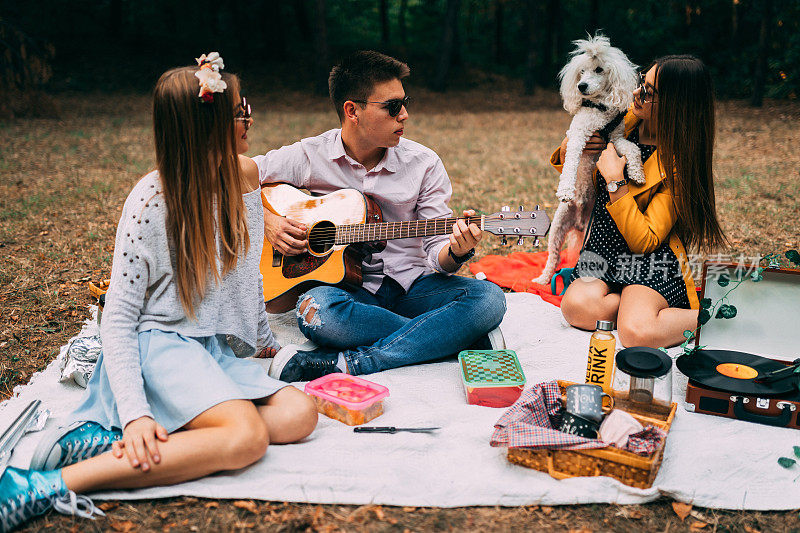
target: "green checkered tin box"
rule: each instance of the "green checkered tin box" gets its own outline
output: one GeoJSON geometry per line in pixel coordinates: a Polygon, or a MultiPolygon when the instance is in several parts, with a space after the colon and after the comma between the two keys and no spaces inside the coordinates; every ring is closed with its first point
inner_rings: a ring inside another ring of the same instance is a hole
{"type": "Polygon", "coordinates": [[[513,404],[520,396],[526,382],[525,376],[515,352],[511,350],[464,350],[459,353],[458,358],[467,400],[469,404],[493,407],[507,407],[513,404]]]}

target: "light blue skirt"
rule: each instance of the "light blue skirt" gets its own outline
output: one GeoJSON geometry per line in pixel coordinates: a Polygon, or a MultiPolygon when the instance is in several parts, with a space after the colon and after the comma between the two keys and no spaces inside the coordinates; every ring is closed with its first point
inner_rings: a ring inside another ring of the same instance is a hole
{"type": "MultiPolygon", "coordinates": [[[[172,332],[149,330],[138,334],[139,351],[145,395],[155,420],[171,433],[181,428],[204,411],[225,401],[241,399],[250,400],[262,399],[270,396],[289,384],[270,378],[266,371],[257,361],[237,358],[223,335],[204,337],[188,337],[172,332]]],[[[116,428],[123,429],[105,368],[104,359],[101,354],[80,404],[70,417],[70,422],[93,421],[107,429],[116,428]]]]}

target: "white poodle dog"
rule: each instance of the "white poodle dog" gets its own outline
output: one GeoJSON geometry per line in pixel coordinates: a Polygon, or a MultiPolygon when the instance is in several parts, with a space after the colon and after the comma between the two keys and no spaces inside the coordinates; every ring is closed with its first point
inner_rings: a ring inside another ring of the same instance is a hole
{"type": "Polygon", "coordinates": [[[640,151],[636,145],[624,138],[624,115],[631,103],[638,80],[636,67],[620,49],[611,46],[608,37],[598,34],[586,40],[576,40],[572,58],[559,74],[561,82],[560,91],[566,111],[574,116],[566,135],[567,142],[563,168],[556,195],[561,201],[553,218],[548,240],[548,259],[542,274],[531,281],[548,285],[554,273],[566,235],[573,229],[585,231],[593,206],[596,193],[591,175],[600,154],[587,155],[583,153],[586,142],[596,130],[608,142],[612,142],[620,154],[627,157],[628,178],[640,184],[645,182],[640,151]]]}

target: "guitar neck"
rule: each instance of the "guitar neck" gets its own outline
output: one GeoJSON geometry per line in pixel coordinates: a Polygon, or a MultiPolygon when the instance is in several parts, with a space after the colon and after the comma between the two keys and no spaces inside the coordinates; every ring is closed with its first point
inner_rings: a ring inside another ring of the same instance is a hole
{"type": "Polygon", "coordinates": [[[468,224],[474,220],[483,230],[483,215],[478,221],[468,217],[461,217],[441,218],[425,220],[341,225],[336,227],[335,244],[341,245],[364,242],[369,242],[441,235],[452,233],[452,226],[459,220],[463,220],[468,224]]]}

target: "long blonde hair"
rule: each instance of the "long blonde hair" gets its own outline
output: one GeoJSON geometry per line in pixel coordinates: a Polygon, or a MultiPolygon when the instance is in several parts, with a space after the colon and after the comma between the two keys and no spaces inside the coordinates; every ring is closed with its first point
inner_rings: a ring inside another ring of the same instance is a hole
{"type": "Polygon", "coordinates": [[[153,117],[157,166],[167,207],[167,235],[175,252],[173,268],[181,303],[188,317],[195,318],[195,304],[204,298],[210,279],[216,283],[235,267],[240,253],[246,252],[250,244],[243,199],[244,189],[236,149],[234,111],[235,99],[239,94],[239,82],[235,75],[222,73],[227,89],[221,93],[213,93],[213,102],[205,102],[198,97],[199,83],[195,75],[199,67],[184,67],[170,70],[163,74],[156,84],[153,101],[153,117]]]}

